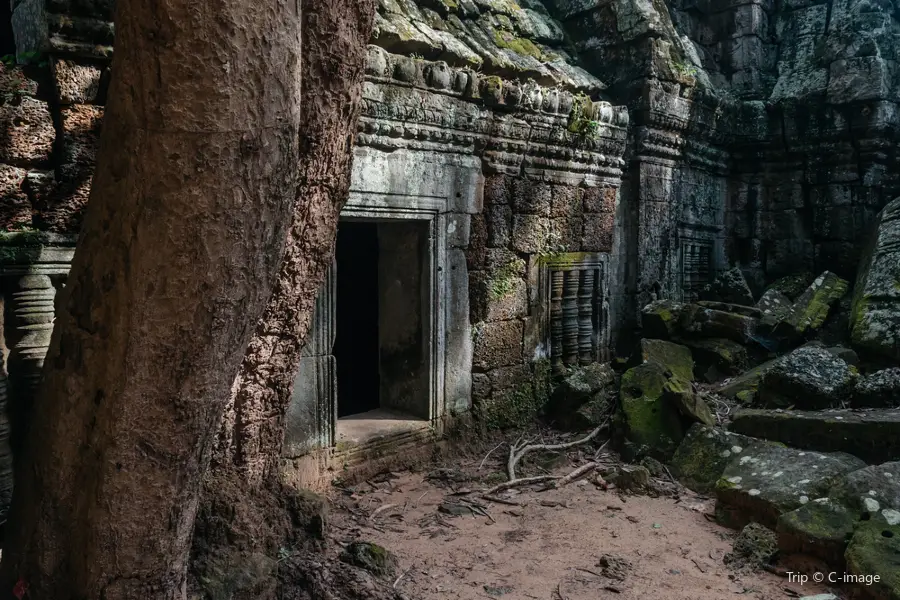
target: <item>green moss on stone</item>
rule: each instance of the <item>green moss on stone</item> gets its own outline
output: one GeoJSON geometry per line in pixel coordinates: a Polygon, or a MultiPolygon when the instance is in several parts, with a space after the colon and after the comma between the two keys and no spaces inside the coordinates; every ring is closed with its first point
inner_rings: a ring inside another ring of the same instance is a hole
{"type": "Polygon", "coordinates": [[[620,395],[622,415],[621,419],[624,425],[626,438],[640,449],[640,453],[648,453],[656,458],[669,459],[684,435],[677,409],[665,400],[663,392],[667,379],[664,368],[657,363],[652,362],[643,364],[628,370],[622,377],[620,395]]]}
{"type": "Polygon", "coordinates": [[[657,362],[667,371],[677,378],[685,382],[693,381],[694,377],[693,370],[693,359],[690,349],[684,346],[663,340],[651,339],[641,339],[641,354],[643,362],[657,362]]]}
{"type": "Polygon", "coordinates": [[[494,42],[498,47],[510,50],[520,55],[532,57],[545,62],[547,58],[541,49],[532,42],[526,38],[520,38],[506,31],[494,30],[493,35],[494,42]]]}
{"type": "Polygon", "coordinates": [[[867,586],[868,591],[875,597],[887,600],[900,600],[900,523],[889,524],[882,516],[878,515],[868,521],[861,522],[855,532],[845,555],[848,572],[863,576],[879,576],[879,581],[867,586]]]}
{"type": "Polygon", "coordinates": [[[477,407],[476,414],[487,429],[496,430],[522,428],[532,423],[542,406],[534,389],[533,385],[530,381],[521,384],[513,389],[493,394],[489,400],[484,401],[477,407]]]}

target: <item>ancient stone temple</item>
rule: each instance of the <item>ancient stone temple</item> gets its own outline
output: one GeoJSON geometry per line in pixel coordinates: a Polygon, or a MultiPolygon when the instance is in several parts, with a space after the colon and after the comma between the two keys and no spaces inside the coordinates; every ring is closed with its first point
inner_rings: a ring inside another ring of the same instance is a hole
{"type": "MultiPolygon", "coordinates": [[[[900,94],[896,9],[866,0],[519,0],[381,0],[370,50],[350,196],[342,213],[334,265],[320,294],[291,408],[284,456],[290,469],[326,457],[346,463],[431,436],[454,416],[474,412],[494,426],[517,421],[545,403],[548,378],[566,368],[629,353],[641,325],[641,307],[656,299],[694,301],[716,275],[737,265],[757,296],[772,280],[788,274],[827,269],[851,280],[879,210],[900,191],[897,149],[900,94]]],[[[62,284],[87,197],[113,45],[112,1],[16,0],[0,13],[22,67],[0,70],[0,215],[6,342],[12,395],[27,396],[49,339],[54,291],[62,284]]]]}

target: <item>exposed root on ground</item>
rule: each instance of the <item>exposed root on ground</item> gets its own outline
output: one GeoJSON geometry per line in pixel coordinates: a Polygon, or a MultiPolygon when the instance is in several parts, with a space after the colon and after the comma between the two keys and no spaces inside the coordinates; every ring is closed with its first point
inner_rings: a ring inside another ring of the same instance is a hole
{"type": "MultiPolygon", "coordinates": [[[[530,440],[524,441],[518,440],[510,445],[507,463],[507,481],[479,493],[481,497],[490,501],[498,501],[495,494],[517,487],[526,486],[539,483],[549,483],[543,490],[555,489],[569,484],[588,475],[603,465],[598,461],[599,455],[608,442],[606,442],[595,452],[593,461],[577,468],[566,476],[543,475],[528,477],[516,477],[516,466],[527,453],[537,451],[556,451],[565,450],[588,443],[596,438],[599,433],[607,429],[609,424],[608,418],[585,437],[573,441],[557,444],[532,444],[530,440]]],[[[497,449],[496,446],[491,452],[497,449]]]]}

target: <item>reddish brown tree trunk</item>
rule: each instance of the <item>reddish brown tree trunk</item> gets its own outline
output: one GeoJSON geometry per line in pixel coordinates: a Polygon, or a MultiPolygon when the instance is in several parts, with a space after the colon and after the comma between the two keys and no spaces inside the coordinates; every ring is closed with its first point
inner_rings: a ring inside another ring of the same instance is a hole
{"type": "Polygon", "coordinates": [[[371,36],[375,10],[375,0],[309,0],[304,3],[303,26],[303,53],[304,107],[301,126],[299,182],[293,217],[279,277],[265,312],[247,349],[233,389],[232,404],[223,429],[223,460],[237,466],[253,484],[274,473],[281,452],[284,430],[284,419],[300,360],[300,352],[309,328],[316,296],[333,256],[336,230],[339,213],[348,196],[353,148],[361,103],[361,89],[365,72],[367,42],[371,36]]]}
{"type": "Polygon", "coordinates": [[[2,594],[7,595],[18,579],[27,583],[29,600],[138,600],[183,598],[188,552],[202,480],[231,385],[278,274],[296,189],[300,118],[300,9],[298,0],[164,0],[156,2],[117,0],[114,72],[89,209],[58,315],[15,492],[2,564],[2,594]]]}

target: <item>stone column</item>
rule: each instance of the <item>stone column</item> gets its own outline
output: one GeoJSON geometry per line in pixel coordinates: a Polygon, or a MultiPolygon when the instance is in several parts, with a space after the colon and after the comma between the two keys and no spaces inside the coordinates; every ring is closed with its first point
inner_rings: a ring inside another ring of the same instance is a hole
{"type": "Polygon", "coordinates": [[[41,232],[0,233],[0,271],[5,297],[4,336],[9,352],[6,368],[9,381],[6,411],[10,422],[10,439],[14,455],[20,447],[25,433],[24,424],[40,380],[44,359],[48,350],[55,316],[54,305],[56,287],[68,273],[75,248],[75,237],[41,232]]]}

